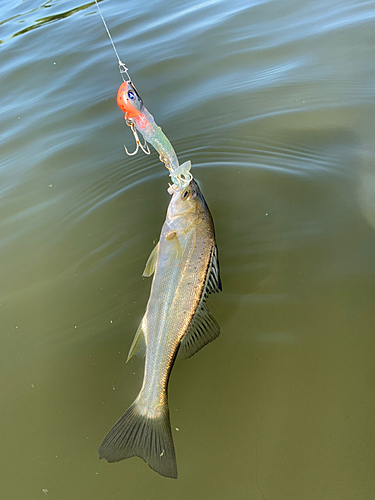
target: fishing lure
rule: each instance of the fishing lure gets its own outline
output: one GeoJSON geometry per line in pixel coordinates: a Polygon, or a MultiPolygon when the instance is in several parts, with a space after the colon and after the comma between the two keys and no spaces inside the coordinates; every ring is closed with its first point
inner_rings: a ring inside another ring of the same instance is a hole
{"type": "Polygon", "coordinates": [[[126,153],[131,156],[136,154],[140,148],[146,154],[150,154],[147,141],[159,152],[159,158],[165,165],[169,171],[173,184],[168,191],[171,192],[185,189],[193,178],[190,172],[191,162],[189,161],[179,165],[176,154],[171,144],[161,129],[155,122],[154,118],[145,107],[142,100],[130,78],[126,65],[121,61],[113,40],[98,3],[98,0],[95,0],[98,11],[115,53],[118,60],[119,69],[123,82],[118,90],[117,99],[117,103],[120,108],[125,114],[125,119],[127,124],[131,129],[136,142],[136,148],[134,152],[130,153],[124,145],[126,153]],[[144,144],[141,144],[138,134],[139,131],[145,140],[144,144]]]}
{"type": "Polygon", "coordinates": [[[179,166],[176,154],[170,142],[161,129],[155,122],[154,118],[144,105],[143,101],[130,79],[123,82],[120,86],[117,95],[117,103],[119,107],[125,114],[125,120],[127,124],[131,129],[136,142],[136,148],[131,154],[125,146],[126,153],[130,156],[134,155],[138,152],[139,148],[146,154],[150,154],[147,142],[149,143],[158,151],[160,159],[170,171],[170,175],[174,184],[180,189],[184,189],[190,182],[192,178],[190,171],[191,165],[190,160],[179,166]],[[142,145],[138,135],[139,131],[142,135],[145,141],[142,145]]]}

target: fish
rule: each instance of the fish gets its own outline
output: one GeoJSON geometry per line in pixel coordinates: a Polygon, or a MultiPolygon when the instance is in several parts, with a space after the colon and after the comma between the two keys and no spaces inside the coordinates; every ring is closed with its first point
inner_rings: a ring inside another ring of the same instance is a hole
{"type": "Polygon", "coordinates": [[[134,355],[145,357],[145,367],[142,387],[136,399],[105,436],[98,450],[99,458],[113,463],[130,457],[137,456],[144,460],[150,468],[165,477],[177,478],[177,463],[171,428],[168,404],[168,381],[177,355],[181,358],[189,358],[220,335],[220,328],[206,305],[207,295],[222,290],[214,225],[210,212],[198,185],[193,178],[186,188],[173,190],[158,244],[154,248],[146,264],[143,276],[153,276],[150,295],[146,310],[129,351],[128,360],[134,355]]]}

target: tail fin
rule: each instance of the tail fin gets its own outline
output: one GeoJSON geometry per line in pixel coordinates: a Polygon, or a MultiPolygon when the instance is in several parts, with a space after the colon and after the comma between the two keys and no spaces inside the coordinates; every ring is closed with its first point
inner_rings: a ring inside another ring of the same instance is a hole
{"type": "Polygon", "coordinates": [[[139,410],[137,399],[132,404],[106,435],[101,444],[98,451],[100,459],[104,459],[110,462],[116,462],[133,456],[137,456],[141,458],[155,471],[164,476],[172,478],[177,478],[177,466],[173,441],[171,430],[168,407],[166,404],[164,411],[156,416],[151,416],[143,415],[139,410]]]}

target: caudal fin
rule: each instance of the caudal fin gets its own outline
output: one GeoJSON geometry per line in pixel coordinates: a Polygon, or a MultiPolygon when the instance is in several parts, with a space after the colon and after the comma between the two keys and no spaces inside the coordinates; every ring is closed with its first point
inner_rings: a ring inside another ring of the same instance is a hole
{"type": "Polygon", "coordinates": [[[170,424],[168,407],[166,406],[164,412],[155,417],[145,416],[139,412],[137,399],[114,425],[102,441],[98,451],[100,459],[104,459],[110,462],[116,462],[133,456],[137,456],[141,458],[155,471],[164,476],[172,478],[177,478],[177,466],[173,441],[170,424]]]}

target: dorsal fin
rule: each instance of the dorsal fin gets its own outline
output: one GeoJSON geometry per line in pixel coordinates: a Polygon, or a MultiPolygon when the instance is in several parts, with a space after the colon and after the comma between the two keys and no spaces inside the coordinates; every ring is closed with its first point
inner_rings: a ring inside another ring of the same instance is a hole
{"type": "Polygon", "coordinates": [[[159,242],[154,248],[151,253],[146,263],[146,265],[143,274],[144,277],[150,277],[154,272],[158,255],[159,247],[159,242]]]}
{"type": "Polygon", "coordinates": [[[127,361],[125,362],[128,362],[133,355],[135,355],[139,357],[145,357],[146,351],[146,343],[144,327],[144,316],[138,328],[134,338],[128,354],[127,361]]]}
{"type": "Polygon", "coordinates": [[[207,307],[203,302],[198,307],[192,319],[188,329],[182,339],[178,354],[181,359],[189,358],[210,342],[216,339],[220,333],[220,328],[218,324],[211,314],[207,307]]]}
{"type": "Polygon", "coordinates": [[[220,275],[218,256],[217,246],[215,245],[213,249],[207,280],[204,291],[206,295],[210,293],[216,293],[222,290],[220,275]]]}
{"type": "Polygon", "coordinates": [[[219,270],[218,255],[216,244],[213,249],[205,283],[199,303],[188,328],[185,334],[182,338],[178,354],[180,358],[185,359],[192,356],[210,342],[216,339],[220,333],[220,327],[213,317],[205,304],[206,299],[208,294],[218,292],[222,290],[219,270]]]}

